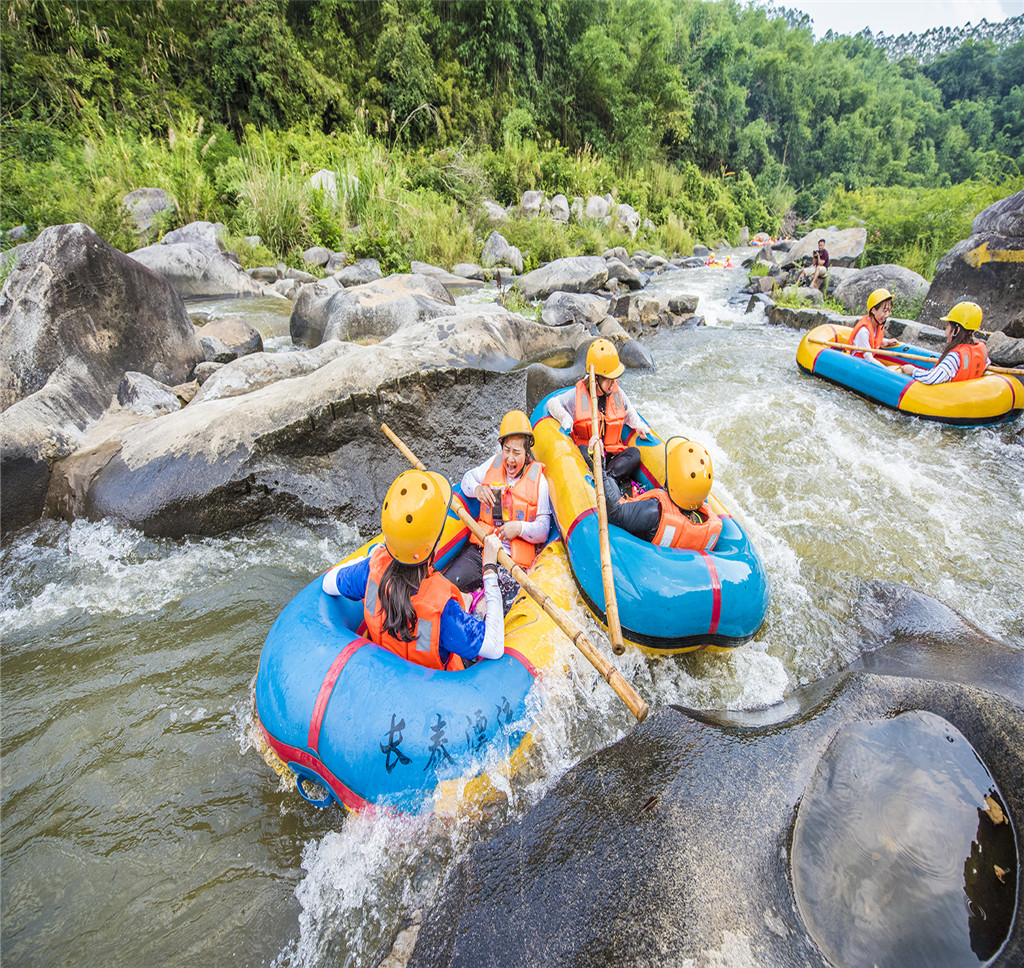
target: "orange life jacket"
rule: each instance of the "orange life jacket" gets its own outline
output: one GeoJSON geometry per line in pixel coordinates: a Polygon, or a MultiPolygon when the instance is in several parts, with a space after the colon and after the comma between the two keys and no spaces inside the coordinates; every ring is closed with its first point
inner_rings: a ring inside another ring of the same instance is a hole
{"type": "Polygon", "coordinates": [[[384,610],[378,599],[378,590],[386,570],[393,560],[385,548],[379,547],[370,558],[370,571],[364,598],[364,615],[368,636],[373,642],[386,648],[409,661],[432,669],[456,671],[466,668],[460,656],[450,653],[446,664],[440,657],[440,633],[441,615],[449,600],[462,601],[461,593],[454,585],[432,567],[411,600],[417,619],[413,639],[406,643],[383,630],[384,610]]]}
{"type": "Polygon", "coordinates": [[[987,348],[981,343],[965,343],[957,346],[954,350],[960,358],[960,367],[952,379],[953,382],[975,379],[982,376],[988,364],[987,348]]]}
{"type": "MultiPolygon", "coordinates": [[[[856,336],[861,329],[867,329],[871,347],[876,350],[881,348],[882,342],[884,338],[884,326],[877,325],[871,316],[868,314],[859,319],[849,337],[849,342],[852,347],[856,336]]],[[[855,352],[850,355],[862,358],[865,356],[864,352],[855,352]]]]}
{"type": "Polygon", "coordinates": [[[703,523],[696,523],[672,501],[665,489],[658,488],[633,498],[626,498],[624,501],[657,500],[661,507],[661,514],[658,529],[651,543],[659,546],[708,552],[715,546],[722,530],[722,519],[711,510],[706,502],[699,508],[699,513],[703,519],[703,523]]]}
{"type": "MultiPolygon", "coordinates": [[[[508,487],[505,464],[500,453],[492,461],[483,482],[486,487],[493,482],[506,485],[502,491],[502,521],[535,522],[538,512],[540,480],[545,466],[537,460],[531,461],[514,485],[508,487]]],[[[525,569],[531,565],[537,553],[536,545],[519,537],[510,540],[510,555],[515,563],[525,569]]],[[[487,535],[496,531],[491,511],[482,505],[478,520],[487,535]]],[[[471,533],[470,539],[474,544],[482,545],[482,541],[471,533]]]]}
{"type": "MultiPolygon", "coordinates": [[[[607,396],[604,414],[598,407],[598,418],[604,450],[609,454],[616,454],[626,449],[628,445],[620,439],[625,425],[626,410],[616,381],[611,392],[607,396]]],[[[593,435],[593,426],[588,381],[580,380],[576,385],[575,411],[572,432],[572,440],[579,446],[587,444],[593,435]]]]}

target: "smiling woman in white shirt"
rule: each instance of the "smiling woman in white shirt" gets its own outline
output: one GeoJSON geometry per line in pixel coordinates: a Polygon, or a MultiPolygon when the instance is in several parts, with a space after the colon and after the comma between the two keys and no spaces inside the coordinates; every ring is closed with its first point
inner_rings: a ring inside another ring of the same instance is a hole
{"type": "MultiPolygon", "coordinates": [[[[527,414],[518,410],[507,413],[501,421],[499,432],[500,449],[496,455],[466,472],[461,481],[461,488],[466,497],[475,497],[480,503],[479,522],[487,533],[495,533],[514,562],[527,570],[547,538],[551,528],[552,510],[543,464],[533,459],[531,448],[535,437],[527,414]]],[[[445,571],[446,577],[462,591],[470,592],[480,588],[482,546],[472,535],[470,541],[445,571]]],[[[520,587],[506,570],[499,567],[498,577],[507,611],[520,587]]]]}

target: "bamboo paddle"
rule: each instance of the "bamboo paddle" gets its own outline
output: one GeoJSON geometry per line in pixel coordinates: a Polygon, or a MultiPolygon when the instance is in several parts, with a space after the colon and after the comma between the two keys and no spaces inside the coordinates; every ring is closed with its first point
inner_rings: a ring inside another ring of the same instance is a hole
{"type": "Polygon", "coordinates": [[[603,461],[604,449],[599,430],[599,422],[596,389],[596,371],[591,365],[589,373],[592,425],[592,436],[596,439],[593,456],[593,463],[596,486],[599,529],[599,545],[603,586],[605,595],[606,613],[610,639],[613,651],[617,655],[622,655],[625,650],[618,612],[610,554],[610,543],[603,477],[603,461]]]}
{"type": "MultiPolygon", "coordinates": [[[[808,338],[808,342],[832,348],[865,353],[869,352],[876,355],[889,356],[901,359],[921,361],[934,363],[937,358],[935,357],[892,350],[887,348],[880,348],[876,350],[866,349],[862,347],[855,347],[850,344],[817,340],[808,338]]],[[[1015,375],[1024,375],[1024,369],[1014,368],[1007,368],[990,365],[985,370],[997,373],[1015,375]]]]}
{"type": "MultiPolygon", "coordinates": [[[[649,713],[648,706],[621,674],[593,644],[584,633],[509,556],[502,548],[498,550],[498,560],[550,617],[597,670],[641,723],[649,713]]],[[[382,430],[415,468],[426,471],[426,467],[387,425],[383,423],[382,430]]],[[[453,502],[453,506],[461,519],[480,540],[484,540],[485,532],[478,522],[472,517],[460,502],[453,502]]]]}

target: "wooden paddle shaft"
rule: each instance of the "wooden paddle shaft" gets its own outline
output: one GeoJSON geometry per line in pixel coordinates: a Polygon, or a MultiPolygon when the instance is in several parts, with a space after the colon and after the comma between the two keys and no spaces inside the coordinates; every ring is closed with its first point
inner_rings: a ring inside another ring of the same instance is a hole
{"type": "MultiPolygon", "coordinates": [[[[935,363],[936,357],[910,353],[884,348],[875,350],[856,347],[850,344],[812,339],[808,338],[808,342],[827,347],[858,352],[868,352],[879,355],[892,357],[900,359],[912,360],[935,363]]],[[[1007,368],[990,365],[985,369],[997,373],[1016,375],[1024,375],[1024,369],[1007,368]]]]}
{"type": "MultiPolygon", "coordinates": [[[[586,635],[543,591],[509,556],[502,548],[498,550],[498,560],[512,575],[526,592],[534,599],[577,648],[597,670],[640,722],[644,721],[649,713],[649,707],[613,665],[593,644],[586,635]]],[[[383,423],[382,430],[416,469],[427,471],[426,467],[387,425],[383,423]]],[[[460,518],[482,542],[487,533],[459,501],[452,503],[460,518]]]]}
{"type": "Polygon", "coordinates": [[[605,600],[605,609],[612,649],[616,655],[622,655],[625,650],[617,606],[610,552],[610,543],[603,477],[603,460],[604,450],[600,432],[596,387],[596,372],[592,365],[589,370],[592,425],[592,436],[595,440],[594,450],[592,455],[597,496],[597,507],[599,527],[599,544],[602,578],[605,600]]]}

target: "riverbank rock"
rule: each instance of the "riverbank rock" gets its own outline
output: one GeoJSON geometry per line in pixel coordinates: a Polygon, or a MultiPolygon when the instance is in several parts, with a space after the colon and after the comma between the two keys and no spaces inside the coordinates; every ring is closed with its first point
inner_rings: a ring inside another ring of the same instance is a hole
{"type": "Polygon", "coordinates": [[[1024,842],[1024,653],[991,639],[936,601],[895,585],[866,583],[858,605],[866,612],[861,667],[803,687],[779,706],[762,711],[709,713],[672,706],[661,707],[623,739],[574,766],[527,815],[509,821],[460,859],[423,919],[408,968],[544,968],[549,965],[624,965],[666,968],[828,968],[831,964],[928,966],[947,915],[961,928],[957,965],[977,961],[1005,968],[1024,963],[1024,921],[1018,909],[1019,862],[1014,845],[1024,842]],[[979,760],[992,781],[959,785],[960,769],[978,770],[979,760]],[[803,821],[813,813],[819,820],[817,845],[803,821]]]}
{"type": "Polygon", "coordinates": [[[261,333],[240,317],[232,315],[218,318],[196,329],[197,334],[201,342],[205,339],[217,339],[233,354],[232,359],[258,352],[262,352],[264,348],[261,333]]]}
{"type": "Polygon", "coordinates": [[[438,281],[450,292],[455,292],[481,288],[486,283],[447,271],[442,268],[414,260],[410,264],[410,272],[414,274],[428,276],[438,281]]]}
{"type": "Polygon", "coordinates": [[[339,284],[345,287],[352,287],[374,282],[383,278],[383,274],[378,260],[371,258],[363,258],[350,265],[345,265],[334,272],[333,277],[339,284]]]}
{"type": "Polygon", "coordinates": [[[603,258],[596,256],[580,256],[555,260],[516,279],[515,284],[528,300],[545,299],[554,292],[593,293],[604,287],[608,278],[608,266],[603,258]]]}
{"type": "Polygon", "coordinates": [[[379,507],[389,482],[408,465],[379,430],[383,421],[416,445],[419,458],[454,478],[484,458],[501,413],[523,406],[527,369],[520,364],[567,354],[589,337],[580,326],[553,329],[500,309],[423,321],[378,344],[326,343],[318,352],[313,371],[298,377],[289,367],[306,354],[254,354],[218,369],[184,410],[127,429],[101,468],[90,463],[87,489],[72,457],[57,466],[50,504],[69,516],[114,517],[155,535],[216,534],[275,513],[339,517],[371,532],[379,526],[379,507]],[[275,365],[286,378],[247,392],[233,392],[245,378],[254,386],[275,365]],[[61,491],[57,481],[78,482],[78,492],[61,491]]]}
{"type": "Polygon", "coordinates": [[[920,318],[934,325],[958,302],[968,300],[980,304],[984,314],[982,328],[989,331],[1007,331],[1011,336],[1024,337],[1024,190],[997,202],[977,215],[973,221],[971,237],[958,243],[940,260],[920,318]]]}
{"type": "Polygon", "coordinates": [[[42,512],[52,461],[73,451],[84,430],[104,412],[125,371],[136,370],[169,384],[184,382],[204,356],[181,298],[164,279],[109,245],[88,226],[80,223],[46,228],[37,239],[20,250],[18,261],[0,291],[0,397],[2,440],[0,516],[4,532],[37,519],[42,512]]]}
{"type": "Polygon", "coordinates": [[[145,247],[128,254],[130,258],[164,277],[182,298],[200,298],[250,296],[263,295],[262,287],[235,263],[229,259],[207,240],[201,246],[192,242],[162,243],[145,247]]]}
{"type": "Polygon", "coordinates": [[[863,253],[866,245],[867,234],[866,229],[861,227],[839,230],[833,227],[826,229],[816,229],[795,242],[791,243],[783,256],[779,254],[783,251],[779,242],[772,247],[776,260],[785,268],[791,268],[801,264],[817,247],[818,240],[824,238],[826,242],[825,247],[829,254],[830,264],[842,267],[852,266],[863,253]]]}
{"type": "Polygon", "coordinates": [[[922,303],[929,291],[929,284],[925,278],[912,270],[893,264],[882,264],[858,270],[847,270],[839,284],[830,286],[831,294],[851,313],[863,314],[869,294],[877,288],[886,288],[894,295],[895,312],[899,311],[901,305],[908,306],[922,303]]]}
{"type": "Polygon", "coordinates": [[[456,312],[454,298],[440,282],[428,276],[411,274],[395,274],[384,279],[332,292],[316,283],[310,297],[305,299],[305,286],[293,308],[289,323],[292,340],[297,346],[314,347],[324,340],[339,339],[349,341],[381,341],[403,328],[424,321],[456,312]]]}
{"type": "Polygon", "coordinates": [[[499,266],[510,266],[519,274],[523,273],[523,260],[521,251],[517,247],[510,244],[496,229],[490,235],[484,244],[481,256],[481,265],[485,268],[491,268],[499,266]]]}
{"type": "Polygon", "coordinates": [[[122,206],[131,218],[136,233],[148,240],[157,236],[157,228],[154,224],[156,217],[172,208],[172,200],[162,188],[139,188],[125,195],[122,200],[122,206]]]}

